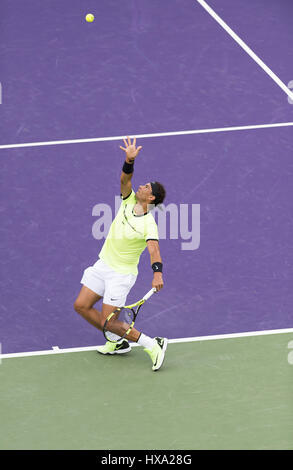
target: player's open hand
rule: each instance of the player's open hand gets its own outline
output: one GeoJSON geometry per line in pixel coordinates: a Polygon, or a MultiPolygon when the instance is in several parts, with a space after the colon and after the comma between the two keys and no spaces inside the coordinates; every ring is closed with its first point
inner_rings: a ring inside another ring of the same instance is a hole
{"type": "Polygon", "coordinates": [[[128,142],[124,139],[123,139],[125,146],[125,147],[120,146],[120,150],[121,148],[126,154],[126,159],[127,163],[133,163],[138,154],[142,148],[142,146],[140,146],[136,148],[136,139],[135,137],[132,144],[131,141],[130,137],[127,137],[128,141],[128,142]]]}

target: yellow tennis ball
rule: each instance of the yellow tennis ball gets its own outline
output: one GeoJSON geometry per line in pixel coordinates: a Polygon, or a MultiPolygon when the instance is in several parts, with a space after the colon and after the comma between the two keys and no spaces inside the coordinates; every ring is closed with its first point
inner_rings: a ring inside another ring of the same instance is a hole
{"type": "Polygon", "coordinates": [[[93,22],[94,20],[95,19],[93,14],[87,14],[86,17],[86,21],[89,22],[93,22]]]}

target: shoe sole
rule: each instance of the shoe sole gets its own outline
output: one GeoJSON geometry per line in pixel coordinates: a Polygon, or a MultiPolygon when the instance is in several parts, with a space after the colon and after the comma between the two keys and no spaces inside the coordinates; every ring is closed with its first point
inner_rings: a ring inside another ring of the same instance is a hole
{"type": "Polygon", "coordinates": [[[162,349],[163,355],[162,353],[161,358],[157,365],[156,365],[154,369],[154,365],[152,369],[154,371],[155,371],[159,370],[162,366],[165,358],[165,353],[168,345],[168,341],[167,338],[163,338],[164,340],[164,344],[162,349]]]}
{"type": "Polygon", "coordinates": [[[127,348],[123,348],[125,349],[109,352],[105,352],[99,351],[97,348],[97,352],[100,354],[106,355],[123,354],[131,351],[131,347],[130,346],[127,348]]]}

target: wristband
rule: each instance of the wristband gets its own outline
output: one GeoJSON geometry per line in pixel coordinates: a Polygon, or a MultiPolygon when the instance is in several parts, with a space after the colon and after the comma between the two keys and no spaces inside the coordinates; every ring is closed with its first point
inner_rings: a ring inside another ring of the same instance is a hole
{"type": "Polygon", "coordinates": [[[156,262],[152,264],[152,268],[155,274],[155,272],[160,272],[162,273],[163,264],[160,262],[156,262]]]}
{"type": "Polygon", "coordinates": [[[134,172],[134,161],[133,163],[129,163],[125,161],[123,165],[122,171],[127,174],[130,174],[134,172]]]}

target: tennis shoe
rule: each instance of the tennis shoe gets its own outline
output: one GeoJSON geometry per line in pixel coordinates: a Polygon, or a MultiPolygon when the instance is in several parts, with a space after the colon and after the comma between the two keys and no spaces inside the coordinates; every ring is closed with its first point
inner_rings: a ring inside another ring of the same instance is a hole
{"type": "Polygon", "coordinates": [[[153,365],[151,370],[156,371],[162,366],[164,360],[165,354],[167,347],[168,341],[166,338],[156,337],[155,340],[155,344],[153,348],[151,350],[146,348],[144,349],[150,357],[152,361],[153,365]]]}
{"type": "Polygon", "coordinates": [[[109,354],[113,355],[114,354],[123,354],[131,351],[131,347],[128,341],[124,339],[122,341],[115,343],[108,341],[107,341],[105,345],[97,347],[97,352],[104,355],[109,354]]]}

